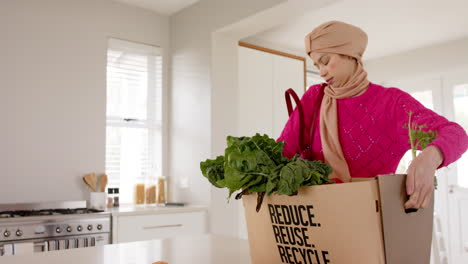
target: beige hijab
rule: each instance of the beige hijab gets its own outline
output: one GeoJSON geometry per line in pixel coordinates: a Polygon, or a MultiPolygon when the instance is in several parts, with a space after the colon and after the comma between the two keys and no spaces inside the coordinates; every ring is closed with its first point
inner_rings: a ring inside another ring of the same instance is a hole
{"type": "Polygon", "coordinates": [[[327,85],[324,92],[324,97],[322,101],[320,117],[320,130],[325,162],[333,168],[333,172],[329,178],[339,178],[345,182],[349,182],[351,179],[348,166],[346,161],[340,144],[339,137],[337,111],[337,99],[352,97],[364,92],[369,87],[369,82],[367,79],[367,74],[362,65],[362,57],[367,45],[367,36],[365,32],[359,28],[352,25],[337,21],[330,21],[319,26],[305,37],[305,48],[308,55],[312,52],[330,53],[346,55],[350,56],[356,59],[358,63],[356,70],[347,83],[340,87],[331,87],[327,85]]]}

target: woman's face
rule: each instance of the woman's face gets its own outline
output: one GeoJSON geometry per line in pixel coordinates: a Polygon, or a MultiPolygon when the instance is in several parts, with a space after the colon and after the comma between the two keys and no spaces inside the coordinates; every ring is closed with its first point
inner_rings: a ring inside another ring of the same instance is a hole
{"type": "Polygon", "coordinates": [[[340,87],[347,83],[350,79],[355,71],[357,66],[357,62],[354,58],[344,55],[329,53],[312,52],[310,56],[319,72],[321,77],[332,87],[340,87]]]}

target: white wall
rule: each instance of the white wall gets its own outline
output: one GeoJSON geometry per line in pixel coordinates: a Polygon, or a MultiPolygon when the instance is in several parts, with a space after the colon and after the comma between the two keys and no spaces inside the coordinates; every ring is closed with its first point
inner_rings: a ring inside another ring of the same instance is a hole
{"type": "Polygon", "coordinates": [[[237,236],[242,233],[239,229],[242,219],[240,202],[233,200],[228,204],[226,203],[227,191],[211,187],[208,181],[202,177],[199,167],[200,161],[224,154],[226,135],[237,135],[236,115],[238,106],[237,42],[241,39],[288,21],[314,8],[318,8],[333,1],[283,0],[259,0],[255,1],[205,0],[171,17],[171,51],[172,55],[171,68],[171,124],[170,128],[171,142],[169,173],[172,179],[171,199],[210,205],[210,230],[214,233],[237,236]]]}
{"type": "MultiPolygon", "coordinates": [[[[236,63],[237,55],[236,39],[228,38],[224,39],[236,47],[225,52],[220,52],[219,56],[212,57],[213,39],[213,33],[219,29],[284,1],[284,0],[239,1],[221,0],[206,0],[201,1],[189,8],[171,17],[171,73],[170,128],[170,154],[169,173],[172,183],[170,193],[170,199],[211,206],[211,230],[216,233],[233,234],[238,219],[232,215],[236,208],[236,201],[226,204],[227,191],[223,190],[212,188],[208,181],[202,177],[199,167],[200,161],[222,154],[221,152],[212,153],[213,137],[225,137],[225,134],[212,134],[213,116],[221,116],[225,114],[226,122],[235,121],[230,117],[235,111],[235,90],[227,90],[237,79],[236,63]],[[234,71],[226,75],[223,82],[227,85],[217,92],[212,87],[212,78],[217,78],[211,67],[213,59],[221,59],[220,55],[233,62],[220,65],[234,71]],[[225,102],[213,102],[213,94],[226,91],[225,96],[232,98],[224,108],[217,108],[212,105],[225,102]]],[[[220,128],[231,134],[232,123],[227,126],[220,128]]],[[[222,45],[217,45],[218,50],[223,50],[222,45]]]]}
{"type": "Polygon", "coordinates": [[[87,199],[87,191],[81,179],[82,174],[93,171],[99,173],[104,172],[105,154],[106,64],[107,37],[114,37],[161,46],[167,51],[169,44],[169,19],[151,12],[106,0],[40,0],[2,0],[0,4],[0,111],[3,115],[0,132],[0,203],[32,202],[58,200],[80,200],[87,199]]]}
{"type": "Polygon", "coordinates": [[[363,62],[369,78],[371,82],[380,83],[393,80],[411,79],[421,77],[439,77],[443,74],[462,69],[468,67],[468,38],[463,39],[430,46],[402,53],[363,62]]]}

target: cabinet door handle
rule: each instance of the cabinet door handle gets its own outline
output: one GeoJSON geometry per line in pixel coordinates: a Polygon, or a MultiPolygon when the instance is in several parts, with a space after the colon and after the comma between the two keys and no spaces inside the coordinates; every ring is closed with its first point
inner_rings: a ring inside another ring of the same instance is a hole
{"type": "Polygon", "coordinates": [[[45,241],[41,242],[34,243],[34,247],[36,248],[37,246],[39,249],[38,253],[39,252],[44,252],[49,251],[48,248],[48,243],[45,241]]]}
{"type": "Polygon", "coordinates": [[[144,227],[142,228],[146,230],[151,229],[167,228],[170,227],[181,227],[184,225],[180,224],[177,224],[173,225],[168,225],[152,226],[144,227]]]}

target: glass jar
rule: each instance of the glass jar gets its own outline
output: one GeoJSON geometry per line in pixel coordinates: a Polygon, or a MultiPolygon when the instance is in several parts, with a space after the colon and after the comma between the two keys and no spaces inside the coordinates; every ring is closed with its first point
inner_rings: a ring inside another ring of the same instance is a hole
{"type": "Polygon", "coordinates": [[[145,184],[141,183],[137,183],[136,185],[135,183],[134,196],[134,203],[137,204],[144,204],[145,202],[145,184]]]}
{"type": "Polygon", "coordinates": [[[119,207],[120,203],[119,198],[119,188],[114,188],[113,206],[115,207],[119,207]]]}
{"type": "Polygon", "coordinates": [[[155,204],[156,202],[156,184],[154,180],[153,181],[147,184],[146,187],[146,204],[155,204]]]}
{"type": "Polygon", "coordinates": [[[161,203],[166,203],[166,178],[164,177],[159,177],[157,181],[157,190],[156,199],[156,203],[160,204],[161,203]]]}
{"type": "Polygon", "coordinates": [[[114,200],[113,202],[114,196],[114,189],[112,188],[108,188],[107,203],[107,208],[112,208],[113,206],[114,200]]]}

